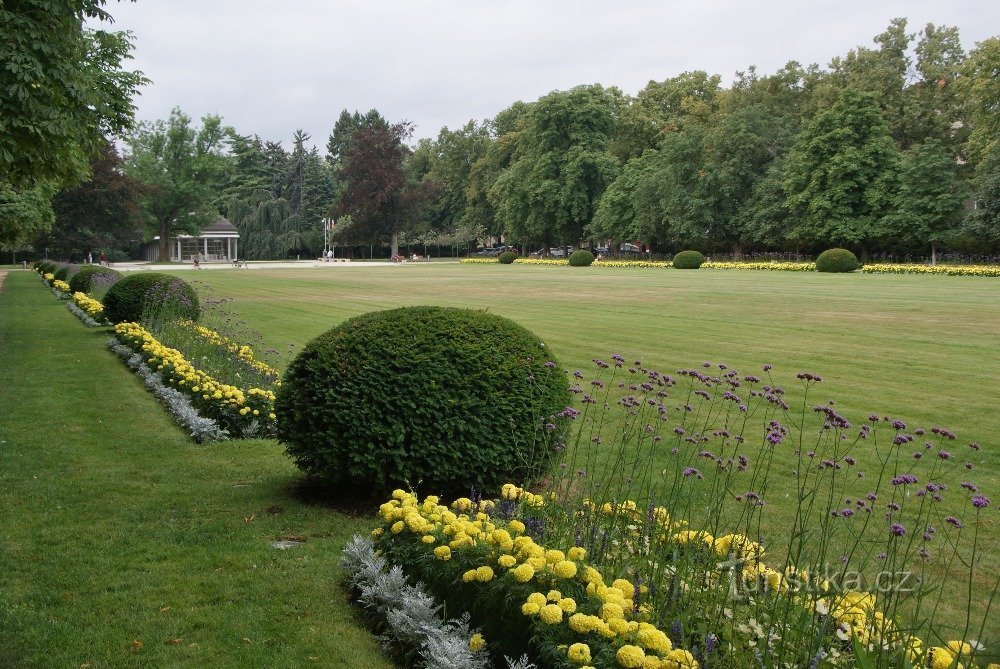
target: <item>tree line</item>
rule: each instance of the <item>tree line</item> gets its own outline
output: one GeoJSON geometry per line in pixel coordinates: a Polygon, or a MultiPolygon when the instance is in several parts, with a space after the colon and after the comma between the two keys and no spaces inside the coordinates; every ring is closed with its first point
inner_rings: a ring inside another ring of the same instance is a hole
{"type": "MultiPolygon", "coordinates": [[[[790,62],[770,75],[749,67],[724,87],[721,76],[697,70],[650,83],[633,96],[596,83],[550,93],[532,102],[515,102],[492,118],[440,130],[435,138],[412,142],[413,125],[385,119],[377,110],[340,113],[321,154],[304,131],[293,132],[289,145],[238,132],[213,115],[196,123],[179,109],[156,123],[141,123],[126,133],[121,156],[111,142],[90,141],[90,180],[11,181],[0,183],[3,199],[16,190],[26,195],[17,206],[44,212],[35,226],[0,224],[0,243],[29,242],[69,256],[104,247],[126,253],[143,236],[159,235],[164,256],[170,234],[195,231],[222,214],[239,228],[241,255],[252,260],[317,255],[327,246],[380,245],[394,255],[402,244],[441,244],[459,247],[501,241],[530,250],[560,246],[635,243],[662,254],[690,247],[717,254],[813,253],[833,245],[850,247],[861,255],[936,256],[941,249],[988,255],[1000,249],[1000,37],[988,38],[965,53],[956,28],[931,24],[911,33],[905,19],[894,19],[869,47],[857,47],[823,67],[790,62]]],[[[133,89],[142,73],[128,73],[133,89]]],[[[119,97],[130,102],[127,85],[119,97]]]]}

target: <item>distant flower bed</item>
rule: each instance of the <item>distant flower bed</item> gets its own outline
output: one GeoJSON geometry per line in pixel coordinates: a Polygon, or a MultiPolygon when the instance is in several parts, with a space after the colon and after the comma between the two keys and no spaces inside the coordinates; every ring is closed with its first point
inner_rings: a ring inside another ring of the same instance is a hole
{"type": "MultiPolygon", "coordinates": [[[[158,373],[165,383],[188,395],[199,414],[213,419],[233,437],[273,436],[275,424],[274,403],[274,389],[277,385],[277,371],[254,361],[251,352],[233,355],[228,342],[216,333],[195,332],[195,336],[210,339],[210,345],[217,347],[224,356],[228,354],[233,377],[242,378],[237,369],[242,368],[246,371],[258,370],[260,385],[239,384],[222,379],[193,364],[190,360],[198,360],[200,365],[206,360],[206,356],[194,354],[190,359],[178,350],[165,345],[140,324],[131,322],[115,325],[114,335],[122,344],[143,355],[151,369],[158,373]]],[[[176,328],[189,329],[194,325],[189,322],[177,322],[176,328]]],[[[213,366],[213,372],[220,367],[218,358],[213,366]]]]}
{"type": "Polygon", "coordinates": [[[860,271],[864,273],[883,274],[930,274],[954,276],[973,276],[1000,277],[1000,265],[941,265],[899,264],[869,264],[861,267],[860,271]]]}
{"type": "Polygon", "coordinates": [[[106,322],[103,316],[104,307],[100,302],[84,293],[78,291],[73,294],[73,299],[76,306],[92,319],[99,323],[106,322]]]}
{"type": "Polygon", "coordinates": [[[772,261],[766,262],[714,262],[710,261],[702,264],[701,268],[712,269],[764,270],[771,271],[795,271],[799,272],[808,271],[815,271],[816,267],[814,262],[776,262],[772,261]]]}

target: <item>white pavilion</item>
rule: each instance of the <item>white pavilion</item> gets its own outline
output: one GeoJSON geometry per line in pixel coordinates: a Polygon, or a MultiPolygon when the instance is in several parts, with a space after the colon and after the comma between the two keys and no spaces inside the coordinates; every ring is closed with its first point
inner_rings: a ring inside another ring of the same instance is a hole
{"type": "MultiPolygon", "coordinates": [[[[171,261],[191,262],[200,254],[202,262],[223,261],[232,261],[238,259],[238,229],[227,219],[220,216],[216,221],[204,227],[198,235],[180,234],[170,239],[171,261]]],[[[158,247],[159,235],[143,246],[143,259],[150,261],[158,260],[158,247]]]]}

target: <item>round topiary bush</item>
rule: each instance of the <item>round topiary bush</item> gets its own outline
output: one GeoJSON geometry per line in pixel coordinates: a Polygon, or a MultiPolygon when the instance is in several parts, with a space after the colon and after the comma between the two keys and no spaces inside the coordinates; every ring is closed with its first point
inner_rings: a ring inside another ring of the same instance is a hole
{"type": "Polygon", "coordinates": [[[49,273],[54,273],[55,267],[54,263],[48,260],[44,260],[39,263],[38,268],[42,274],[49,273]]]}
{"type": "Polygon", "coordinates": [[[197,320],[200,311],[197,294],[191,286],[178,277],[156,272],[142,272],[126,276],[112,286],[103,298],[104,314],[112,323],[131,321],[140,322],[151,317],[177,317],[197,320]]]}
{"type": "Polygon", "coordinates": [[[106,277],[105,281],[109,284],[116,282],[121,276],[120,272],[113,269],[96,265],[86,265],[73,275],[69,282],[70,288],[72,292],[80,292],[89,293],[96,277],[106,277]]]}
{"type": "Polygon", "coordinates": [[[698,269],[706,260],[705,256],[700,252],[693,250],[685,250],[676,254],[672,261],[672,266],[677,269],[698,269]]]}
{"type": "Polygon", "coordinates": [[[839,273],[852,272],[858,269],[860,265],[856,256],[851,251],[840,248],[833,248],[823,252],[817,257],[816,264],[816,270],[820,272],[828,272],[839,273]]]}
{"type": "Polygon", "coordinates": [[[585,249],[581,249],[573,252],[569,257],[568,261],[571,266],[589,266],[594,262],[595,258],[593,253],[585,249]]]}
{"type": "Polygon", "coordinates": [[[568,417],[557,415],[571,403],[566,378],[542,340],[511,320],[485,312],[454,308],[420,306],[368,313],[351,319],[309,342],[287,369],[275,403],[278,437],[301,470],[346,494],[379,494],[398,486],[467,494],[471,487],[488,491],[505,482],[529,480],[544,472],[564,434],[568,417]]]}
{"type": "Polygon", "coordinates": [[[71,275],[74,271],[75,266],[68,263],[59,263],[58,268],[53,272],[55,280],[68,281],[71,275]]]}
{"type": "Polygon", "coordinates": [[[498,258],[499,263],[504,264],[511,264],[519,257],[518,254],[512,251],[507,251],[500,254],[498,258]]]}

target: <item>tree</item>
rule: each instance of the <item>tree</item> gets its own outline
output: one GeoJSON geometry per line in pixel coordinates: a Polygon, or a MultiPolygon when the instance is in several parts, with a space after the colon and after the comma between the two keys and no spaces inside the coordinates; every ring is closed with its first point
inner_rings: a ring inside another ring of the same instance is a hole
{"type": "Polygon", "coordinates": [[[826,244],[858,244],[861,249],[862,261],[866,260],[870,244],[889,233],[884,217],[888,210],[898,154],[875,94],[846,88],[831,109],[820,112],[798,135],[787,162],[784,183],[788,206],[798,222],[789,234],[795,239],[826,244]]]}
{"type": "Polygon", "coordinates": [[[43,235],[36,245],[48,248],[61,257],[80,258],[95,250],[123,250],[142,239],[142,220],[140,204],[143,189],[140,184],[122,172],[123,161],[113,144],[107,142],[102,151],[90,161],[90,178],[81,184],[61,191],[54,197],[52,204],[55,215],[54,225],[50,233],[43,235]]]}
{"type": "Polygon", "coordinates": [[[32,188],[16,189],[0,179],[0,244],[11,247],[20,246],[37,235],[49,229],[54,221],[54,214],[50,202],[55,189],[46,182],[32,188]]]}
{"type": "Polygon", "coordinates": [[[102,146],[105,137],[121,135],[132,126],[134,114],[132,99],[140,86],[147,82],[141,73],[122,70],[122,62],[130,57],[131,43],[127,33],[88,29],[83,25],[86,19],[112,20],[102,8],[104,0],[9,0],[0,5],[0,119],[0,174],[15,189],[31,188],[44,180],[61,186],[78,183],[85,178],[89,156],[102,146]]]}
{"type": "Polygon", "coordinates": [[[958,28],[939,26],[928,23],[919,35],[915,50],[917,80],[906,89],[906,135],[901,144],[904,149],[929,139],[937,139],[948,149],[957,148],[967,133],[964,128],[967,124],[961,98],[957,93],[957,85],[965,55],[960,42],[958,28]]]}
{"type": "Polygon", "coordinates": [[[975,193],[975,206],[967,217],[963,227],[963,232],[976,239],[995,244],[1000,243],[1000,145],[995,145],[991,152],[977,165],[972,185],[975,193]]]}
{"type": "Polygon", "coordinates": [[[506,234],[516,240],[569,243],[581,240],[585,226],[590,223],[600,197],[620,170],[620,162],[606,151],[614,128],[620,99],[597,84],[549,93],[532,106],[520,132],[513,162],[498,178],[494,187],[497,215],[506,234]]]}
{"type": "Polygon", "coordinates": [[[936,265],[937,245],[953,237],[961,217],[961,211],[964,194],[959,184],[956,159],[946,151],[938,139],[930,139],[923,143],[915,145],[903,154],[900,161],[898,184],[893,194],[893,210],[888,216],[888,226],[897,232],[897,238],[908,238],[923,244],[930,242],[932,263],[936,265]]]}
{"type": "Polygon", "coordinates": [[[404,162],[408,151],[403,142],[412,135],[412,125],[405,121],[388,126],[376,123],[368,127],[360,128],[353,133],[339,177],[344,186],[335,210],[338,216],[350,215],[352,222],[350,228],[337,232],[338,237],[343,240],[388,242],[392,256],[398,255],[399,235],[417,220],[422,210],[434,195],[431,185],[426,182],[407,184],[404,162]]]}
{"type": "Polygon", "coordinates": [[[1000,37],[992,37],[977,44],[964,64],[962,80],[960,80],[961,92],[969,107],[973,129],[968,139],[967,145],[969,157],[976,163],[992,154],[1000,143],[1000,72],[1000,37]]]}
{"type": "Polygon", "coordinates": [[[216,194],[211,185],[218,182],[224,133],[217,132],[217,117],[208,116],[204,119],[201,133],[191,126],[191,118],[175,107],[167,122],[143,123],[129,138],[129,152],[126,159],[126,173],[145,185],[142,201],[142,208],[147,224],[159,234],[158,257],[159,261],[170,261],[170,237],[177,231],[195,233],[204,225],[213,221],[219,214],[214,205],[216,194]]]}
{"type": "Polygon", "coordinates": [[[359,129],[380,126],[388,127],[388,123],[375,108],[362,115],[357,110],[351,114],[344,108],[335,124],[327,144],[327,159],[335,170],[340,170],[344,165],[353,134],[359,129]]]}
{"type": "MultiPolygon", "coordinates": [[[[452,131],[445,127],[440,131],[436,140],[431,146],[430,158],[427,171],[419,177],[430,179],[439,185],[440,195],[431,207],[431,226],[438,230],[454,230],[465,217],[469,201],[467,190],[472,168],[487,152],[492,142],[487,126],[471,120],[459,130],[452,131]]],[[[410,157],[410,163],[418,155],[419,149],[410,157]]]]}

